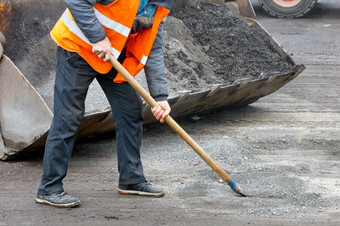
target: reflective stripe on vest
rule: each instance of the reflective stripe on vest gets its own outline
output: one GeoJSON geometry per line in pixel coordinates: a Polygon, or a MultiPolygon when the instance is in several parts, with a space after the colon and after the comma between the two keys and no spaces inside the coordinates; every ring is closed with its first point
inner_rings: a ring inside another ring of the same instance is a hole
{"type": "Polygon", "coordinates": [[[112,30],[115,30],[116,32],[121,34],[125,36],[126,37],[128,37],[129,34],[131,29],[113,20],[112,20],[101,13],[95,8],[94,7],[95,14],[97,18],[100,22],[103,25],[112,30]]]}
{"type": "MultiPolygon", "coordinates": [[[[66,9],[61,18],[61,19],[69,30],[85,42],[92,46],[94,45],[89,41],[81,30],[77,25],[72,19],[69,14],[68,9],[66,9]]],[[[112,51],[111,49],[113,55],[116,59],[118,58],[121,52],[112,47],[112,51]]],[[[111,21],[115,23],[117,22],[111,21]]],[[[113,30],[115,30],[114,28],[113,30]]],[[[130,29],[129,30],[130,32],[130,29]]]]}
{"type": "Polygon", "coordinates": [[[142,59],[141,60],[141,64],[145,65],[147,61],[148,57],[143,55],[142,59]]]}
{"type": "MultiPolygon", "coordinates": [[[[135,0],[117,0],[108,5],[97,4],[93,6],[94,11],[98,21],[102,24],[111,43],[112,49],[112,53],[116,59],[118,58],[125,45],[138,10],[139,1],[135,0]]],[[[106,74],[112,69],[112,65],[108,62],[105,62],[92,52],[92,47],[93,45],[83,33],[74,20],[69,10],[67,9],[51,31],[51,36],[57,44],[68,51],[77,52],[80,56],[86,60],[93,69],[102,74],[106,74]]]]}

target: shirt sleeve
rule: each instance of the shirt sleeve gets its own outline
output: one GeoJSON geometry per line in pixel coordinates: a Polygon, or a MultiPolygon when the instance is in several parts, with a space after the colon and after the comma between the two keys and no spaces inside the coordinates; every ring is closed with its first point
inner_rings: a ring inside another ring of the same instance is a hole
{"type": "Polygon", "coordinates": [[[164,57],[162,48],[163,42],[163,23],[161,23],[154,43],[145,66],[144,69],[148,86],[149,91],[151,96],[157,101],[162,100],[166,100],[168,96],[168,90],[167,81],[165,75],[165,70],[164,57]]]}
{"type": "Polygon", "coordinates": [[[93,6],[97,3],[101,2],[101,0],[65,0],[65,2],[72,15],[78,26],[89,40],[91,43],[95,43],[104,39],[105,39],[106,35],[105,29],[103,27],[96,17],[94,11],[93,6]]]}

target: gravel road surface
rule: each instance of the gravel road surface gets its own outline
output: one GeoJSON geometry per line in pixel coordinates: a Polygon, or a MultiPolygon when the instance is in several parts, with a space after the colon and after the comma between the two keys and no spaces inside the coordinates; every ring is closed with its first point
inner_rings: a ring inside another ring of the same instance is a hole
{"type": "Polygon", "coordinates": [[[340,225],[340,81],[339,77],[340,65],[340,1],[321,1],[316,8],[306,17],[299,19],[276,19],[269,16],[253,0],[258,22],[291,54],[296,63],[306,65],[305,71],[292,81],[277,91],[246,107],[235,109],[230,109],[182,118],[177,121],[203,148],[251,197],[238,197],[167,125],[153,125],[145,127],[142,152],[145,173],[150,182],[165,187],[167,194],[162,198],[151,198],[119,195],[116,190],[118,177],[115,141],[112,134],[106,135],[99,139],[91,139],[76,145],[70,164],[68,175],[64,181],[65,189],[68,193],[81,199],[82,203],[79,207],[70,209],[59,209],[33,203],[42,172],[42,154],[38,153],[18,160],[0,163],[0,225],[213,225],[340,225]]]}

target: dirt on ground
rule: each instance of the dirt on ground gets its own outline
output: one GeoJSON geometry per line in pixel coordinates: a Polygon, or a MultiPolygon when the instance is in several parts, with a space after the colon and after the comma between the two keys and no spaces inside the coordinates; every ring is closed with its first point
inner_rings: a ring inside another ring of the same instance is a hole
{"type": "Polygon", "coordinates": [[[195,154],[167,125],[153,124],[145,127],[142,150],[142,158],[146,176],[151,183],[163,186],[167,192],[164,198],[151,198],[119,195],[116,190],[118,177],[116,151],[114,134],[108,134],[98,139],[89,139],[85,142],[77,143],[70,162],[68,174],[64,181],[64,188],[68,193],[81,199],[82,203],[78,208],[60,209],[33,203],[42,172],[42,152],[27,156],[14,161],[0,162],[0,225],[185,225],[335,225],[340,225],[340,110],[338,73],[340,69],[339,17],[340,13],[340,5],[338,1],[320,1],[319,6],[308,16],[299,20],[277,19],[267,16],[259,7],[255,7],[257,19],[287,50],[297,63],[306,65],[306,70],[300,75],[278,91],[246,107],[232,110],[228,109],[180,118],[176,120],[197,142],[244,190],[250,196],[242,198],[232,191],[210,168],[206,163],[195,154]]]}

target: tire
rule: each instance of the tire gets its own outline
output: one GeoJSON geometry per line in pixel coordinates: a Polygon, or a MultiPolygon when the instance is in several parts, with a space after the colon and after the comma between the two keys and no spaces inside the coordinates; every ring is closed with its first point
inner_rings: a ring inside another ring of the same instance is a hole
{"type": "Polygon", "coordinates": [[[282,18],[296,18],[301,17],[307,14],[315,5],[317,1],[318,0],[258,0],[259,3],[266,12],[275,17],[282,18]]]}

